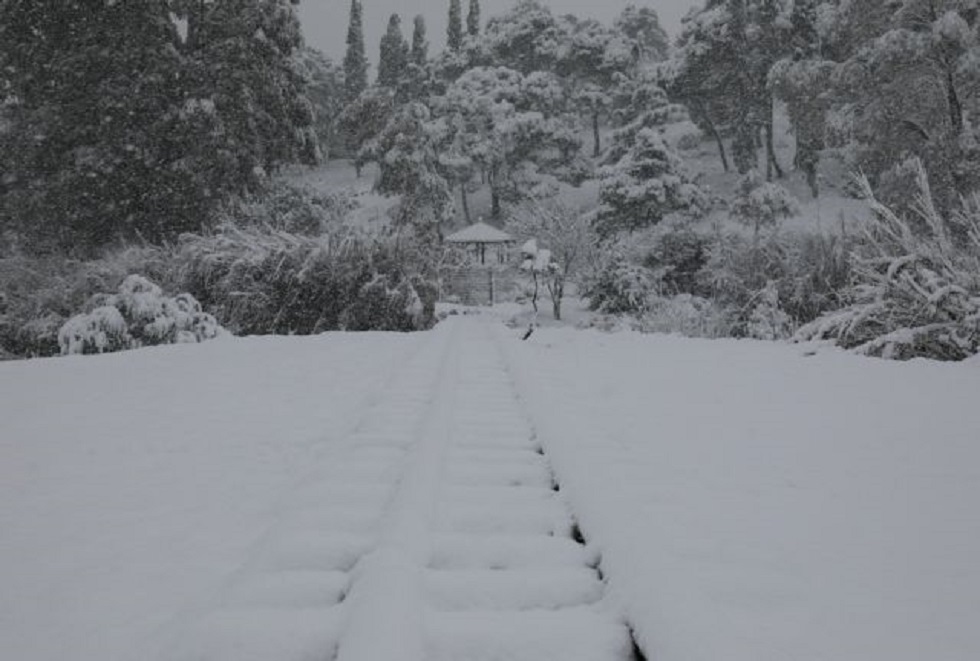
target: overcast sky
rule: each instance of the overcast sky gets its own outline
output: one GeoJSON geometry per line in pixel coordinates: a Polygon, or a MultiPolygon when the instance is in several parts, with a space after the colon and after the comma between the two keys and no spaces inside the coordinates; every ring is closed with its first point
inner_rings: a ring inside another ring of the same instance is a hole
{"type": "MultiPolygon", "coordinates": [[[[444,48],[449,0],[361,0],[364,8],[364,23],[366,44],[369,57],[373,64],[377,60],[380,38],[392,13],[400,14],[406,39],[411,39],[412,18],[419,13],[425,16],[431,53],[444,48]]],[[[344,52],[350,0],[301,0],[299,12],[307,42],[337,61],[341,60],[344,52]]],[[[580,17],[592,17],[608,23],[632,0],[546,0],[555,14],[572,13],[580,17]]],[[[633,0],[635,4],[650,6],[657,11],[666,30],[674,37],[679,30],[680,20],[693,5],[700,4],[703,0],[633,0]]],[[[482,19],[501,13],[514,4],[514,0],[480,0],[482,19]]],[[[462,0],[464,19],[469,0],[462,0]]]]}

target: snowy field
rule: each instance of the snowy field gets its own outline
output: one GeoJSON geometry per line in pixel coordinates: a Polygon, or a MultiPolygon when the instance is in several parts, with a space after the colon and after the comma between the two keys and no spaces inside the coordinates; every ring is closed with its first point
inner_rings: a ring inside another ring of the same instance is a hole
{"type": "Polygon", "coordinates": [[[520,659],[627,658],[620,621],[628,623],[648,657],[657,661],[910,660],[972,661],[980,657],[980,520],[975,511],[980,499],[980,364],[896,363],[859,358],[831,350],[743,341],[709,341],[542,327],[523,343],[493,315],[454,317],[431,332],[408,335],[331,333],[311,338],[243,338],[90,357],[0,363],[0,634],[5,658],[33,661],[73,658],[118,661],[166,659],[306,661],[373,658],[520,659]],[[589,546],[568,543],[569,513],[578,520],[589,546]],[[406,646],[395,651],[375,641],[393,631],[406,646]],[[602,586],[589,570],[601,556],[602,586]]]}
{"type": "Polygon", "coordinates": [[[550,329],[535,334],[534,342],[507,344],[545,445],[586,532],[602,547],[603,563],[649,658],[665,661],[855,660],[890,661],[933,659],[964,661],[980,658],[980,427],[980,360],[955,365],[920,361],[900,363],[860,358],[829,349],[810,357],[802,347],[750,341],[715,341],[550,329]]]}
{"type": "Polygon", "coordinates": [[[308,471],[313,459],[344,437],[368,398],[425,338],[420,335],[371,333],[300,338],[251,338],[154,348],[96,357],[76,357],[0,363],[0,649],[0,657],[25,661],[68,659],[131,661],[153,659],[152,651],[183,613],[202,607],[241,565],[250,548],[279,517],[279,502],[308,471]]]}

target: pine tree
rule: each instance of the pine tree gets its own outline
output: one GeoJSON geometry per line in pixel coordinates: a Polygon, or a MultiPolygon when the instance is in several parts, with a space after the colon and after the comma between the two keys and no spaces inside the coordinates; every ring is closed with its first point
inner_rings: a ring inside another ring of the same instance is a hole
{"type": "Polygon", "coordinates": [[[460,51],[462,47],[463,33],[462,21],[461,0],[450,0],[448,19],[447,36],[447,45],[450,50],[456,52],[460,51]]]}
{"type": "Polygon", "coordinates": [[[426,27],[424,18],[421,14],[414,17],[414,24],[410,59],[413,64],[420,66],[424,66],[428,58],[428,42],[426,38],[426,27]]]}
{"type": "Polygon", "coordinates": [[[467,31],[468,35],[475,37],[480,33],[480,7],[479,0],[469,0],[468,12],[466,21],[467,31]]]}
{"type": "Polygon", "coordinates": [[[362,7],[359,0],[352,0],[351,4],[349,24],[346,42],[347,48],[343,63],[345,78],[345,96],[348,103],[353,102],[367,87],[367,77],[368,63],[366,58],[364,40],[362,20],[362,7]]]}
{"type": "Polygon", "coordinates": [[[401,30],[401,21],[398,14],[392,14],[389,20],[387,31],[380,41],[380,55],[377,81],[379,85],[395,88],[403,81],[407,71],[409,50],[401,30]]]}
{"type": "Polygon", "coordinates": [[[614,28],[633,41],[639,59],[646,61],[660,61],[666,59],[669,49],[670,41],[668,36],[661,25],[656,11],[648,7],[638,7],[634,4],[628,4],[614,22],[614,28]]]}

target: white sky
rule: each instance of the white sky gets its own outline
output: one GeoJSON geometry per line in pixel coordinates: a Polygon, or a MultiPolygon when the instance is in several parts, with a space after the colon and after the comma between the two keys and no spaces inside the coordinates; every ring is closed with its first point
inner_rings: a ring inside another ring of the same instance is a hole
{"type": "MultiPolygon", "coordinates": [[[[393,13],[400,14],[406,39],[411,39],[412,18],[419,13],[425,16],[431,53],[437,52],[444,47],[449,0],[362,0],[367,51],[370,61],[377,62],[380,38],[386,28],[389,16],[393,13]]],[[[307,42],[338,62],[343,58],[350,0],[301,0],[299,12],[307,42]]],[[[580,17],[591,17],[609,23],[631,0],[547,0],[555,14],[572,13],[580,17]]],[[[632,0],[637,4],[650,6],[657,11],[665,28],[673,37],[678,33],[681,19],[693,5],[700,4],[702,0],[632,0]]],[[[480,0],[483,22],[490,16],[503,12],[514,4],[514,0],[480,0]]],[[[464,20],[469,0],[462,0],[464,20]]]]}

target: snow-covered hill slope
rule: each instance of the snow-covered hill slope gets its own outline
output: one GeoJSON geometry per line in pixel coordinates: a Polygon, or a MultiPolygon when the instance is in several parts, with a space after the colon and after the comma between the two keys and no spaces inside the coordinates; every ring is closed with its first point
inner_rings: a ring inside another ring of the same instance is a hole
{"type": "Polygon", "coordinates": [[[382,651],[388,659],[628,658],[630,628],[649,658],[664,661],[823,659],[971,661],[979,657],[980,503],[980,364],[893,363],[775,344],[539,329],[527,341],[489,316],[452,318],[433,331],[409,335],[332,333],[312,338],[249,338],[151,349],[107,356],[6,363],[0,366],[0,633],[5,655],[23,661],[81,658],[114,661],[362,659],[382,651]],[[577,521],[588,545],[576,543],[577,521]]]}

